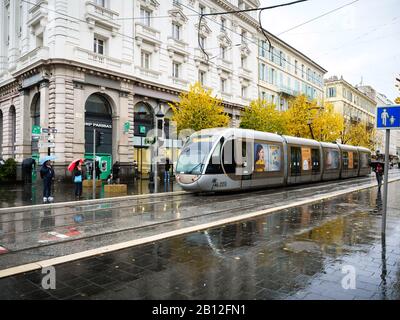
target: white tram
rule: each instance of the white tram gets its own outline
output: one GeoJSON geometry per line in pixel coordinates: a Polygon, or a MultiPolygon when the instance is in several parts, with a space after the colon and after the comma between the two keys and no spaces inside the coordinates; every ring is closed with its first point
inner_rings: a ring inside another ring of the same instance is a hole
{"type": "Polygon", "coordinates": [[[333,143],[326,143],[313,140],[243,129],[231,128],[216,128],[199,131],[191,135],[183,147],[176,166],[176,180],[184,190],[209,192],[213,192],[289,185],[363,176],[370,174],[370,165],[371,151],[365,148],[333,143]]]}

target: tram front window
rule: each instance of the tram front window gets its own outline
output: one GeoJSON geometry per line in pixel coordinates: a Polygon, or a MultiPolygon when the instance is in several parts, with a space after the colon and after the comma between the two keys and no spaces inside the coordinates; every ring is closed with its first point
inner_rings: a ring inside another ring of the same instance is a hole
{"type": "Polygon", "coordinates": [[[192,174],[197,175],[201,174],[205,165],[206,159],[210,152],[215,141],[215,137],[211,136],[195,136],[187,143],[181,152],[178,160],[177,167],[177,173],[186,174],[192,174]]]}

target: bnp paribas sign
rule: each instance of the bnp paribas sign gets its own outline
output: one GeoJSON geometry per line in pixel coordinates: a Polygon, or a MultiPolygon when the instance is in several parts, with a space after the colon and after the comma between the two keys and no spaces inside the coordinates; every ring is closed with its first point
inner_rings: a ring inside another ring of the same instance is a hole
{"type": "Polygon", "coordinates": [[[85,126],[87,127],[100,128],[112,129],[112,125],[110,124],[99,123],[91,122],[85,122],[85,126]]]}

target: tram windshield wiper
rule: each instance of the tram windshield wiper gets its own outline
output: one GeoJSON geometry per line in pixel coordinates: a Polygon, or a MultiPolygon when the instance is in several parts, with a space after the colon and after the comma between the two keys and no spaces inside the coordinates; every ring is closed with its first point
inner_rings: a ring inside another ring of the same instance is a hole
{"type": "Polygon", "coordinates": [[[197,165],[192,168],[192,169],[187,172],[187,174],[190,174],[196,169],[200,166],[202,165],[202,163],[198,163],[197,165]]]}

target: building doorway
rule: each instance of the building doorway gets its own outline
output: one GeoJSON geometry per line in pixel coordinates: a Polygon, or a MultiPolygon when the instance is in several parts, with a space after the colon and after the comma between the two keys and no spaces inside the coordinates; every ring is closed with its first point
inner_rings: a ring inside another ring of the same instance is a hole
{"type": "Polygon", "coordinates": [[[95,128],[96,130],[96,157],[99,162],[100,174],[100,179],[107,179],[107,178],[111,171],[112,157],[112,109],[110,104],[106,98],[100,94],[92,94],[87,100],[85,106],[85,159],[93,159],[93,145],[94,147],[93,134],[95,128]]]}
{"type": "Polygon", "coordinates": [[[151,150],[145,138],[147,134],[150,130],[154,129],[154,115],[152,107],[148,104],[144,102],[140,102],[135,105],[134,110],[134,159],[138,166],[139,177],[144,178],[148,178],[151,170],[151,150]]]}

